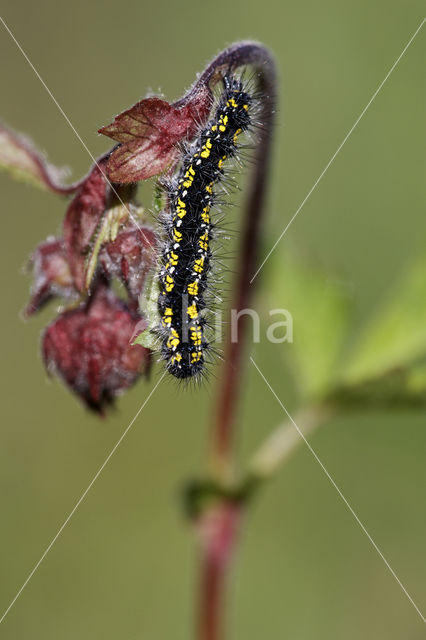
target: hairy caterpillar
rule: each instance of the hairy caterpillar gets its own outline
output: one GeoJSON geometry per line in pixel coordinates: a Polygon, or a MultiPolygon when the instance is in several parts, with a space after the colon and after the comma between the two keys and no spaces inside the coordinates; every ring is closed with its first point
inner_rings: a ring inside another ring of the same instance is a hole
{"type": "Polygon", "coordinates": [[[235,155],[239,135],[248,129],[251,123],[250,109],[253,99],[243,88],[242,82],[227,74],[223,79],[224,88],[214,116],[187,153],[169,194],[169,210],[164,221],[165,243],[162,253],[159,277],[159,289],[158,308],[161,320],[158,330],[162,341],[161,354],[169,372],[176,377],[183,379],[199,375],[203,370],[208,343],[205,337],[206,318],[203,313],[206,305],[204,298],[211,266],[211,243],[213,226],[210,212],[215,200],[214,187],[222,179],[224,163],[235,155]]]}

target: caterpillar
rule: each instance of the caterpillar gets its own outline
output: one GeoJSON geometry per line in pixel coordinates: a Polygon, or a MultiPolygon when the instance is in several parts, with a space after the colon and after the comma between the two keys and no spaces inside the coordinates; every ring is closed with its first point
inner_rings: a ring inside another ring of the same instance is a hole
{"type": "Polygon", "coordinates": [[[176,177],[169,189],[168,200],[168,210],[163,221],[165,241],[160,261],[158,309],[161,321],[158,330],[161,340],[161,356],[169,373],[180,379],[195,377],[202,373],[209,345],[205,335],[206,318],[203,311],[206,307],[204,296],[207,287],[212,258],[211,243],[214,226],[211,219],[211,209],[215,202],[214,187],[223,179],[225,162],[235,156],[239,136],[250,127],[252,98],[248,92],[244,91],[242,81],[226,74],[223,79],[223,92],[218,102],[215,114],[186,153],[176,177]]]}

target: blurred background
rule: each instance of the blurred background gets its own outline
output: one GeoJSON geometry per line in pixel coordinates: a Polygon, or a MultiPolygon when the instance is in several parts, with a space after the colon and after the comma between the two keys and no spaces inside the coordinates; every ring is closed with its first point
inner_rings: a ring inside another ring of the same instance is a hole
{"type": "MultiPolygon", "coordinates": [[[[424,6],[420,0],[334,1],[190,2],[27,2],[3,4],[2,16],[95,157],[111,145],[95,131],[150,90],[161,90],[169,101],[178,98],[215,53],[237,39],[252,38],[267,44],[277,56],[281,84],[271,187],[262,254],[267,253],[422,20],[424,6]]],[[[185,479],[203,471],[215,384],[214,376],[200,391],[182,392],[172,379],[163,382],[1,626],[1,637],[10,640],[161,639],[187,640],[192,633],[198,557],[178,499],[185,479]],[[178,405],[171,428],[167,411],[178,405]]],[[[19,315],[28,298],[29,280],[21,271],[34,245],[59,230],[66,202],[0,176],[2,217],[1,277],[2,281],[0,482],[2,523],[0,531],[0,610],[5,609],[159,377],[158,365],[149,383],[141,382],[117,402],[117,409],[103,422],[85,411],[58,380],[48,381],[39,354],[39,333],[55,312],[53,305],[26,324],[19,315]]],[[[228,618],[230,639],[289,638],[296,640],[423,639],[425,625],[304,444],[256,500],[247,517],[232,574],[228,618]]],[[[352,300],[351,340],[355,342],[377,303],[413,256],[424,252],[426,233],[422,188],[425,90],[421,69],[426,47],[426,34],[423,28],[284,237],[259,284],[265,288],[278,257],[290,252],[311,257],[336,275],[352,300]]],[[[425,537],[426,435],[424,411],[364,411],[328,422],[312,438],[312,445],[419,607],[426,605],[425,537]]],[[[86,173],[91,159],[5,30],[0,27],[0,117],[5,123],[31,136],[53,164],[70,166],[75,179],[86,173]]],[[[259,376],[251,366],[246,373],[239,421],[238,454],[243,461],[285,415],[259,376]]],[[[299,402],[288,358],[292,345],[272,345],[263,340],[253,349],[256,360],[290,412],[298,410],[299,402]]],[[[262,293],[259,305],[286,306],[285,281],[280,299],[272,302],[262,293]]]]}

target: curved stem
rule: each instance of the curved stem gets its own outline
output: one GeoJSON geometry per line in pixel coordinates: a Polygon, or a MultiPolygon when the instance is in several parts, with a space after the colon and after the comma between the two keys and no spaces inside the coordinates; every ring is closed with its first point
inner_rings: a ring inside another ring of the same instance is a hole
{"type": "MultiPolygon", "coordinates": [[[[264,209],[265,191],[270,162],[272,130],[276,97],[277,78],[275,61],[270,51],[260,43],[249,41],[241,41],[230,46],[211,61],[185,96],[173,104],[175,108],[180,108],[193,101],[219,81],[225,73],[233,71],[240,67],[249,65],[253,67],[260,104],[259,114],[260,126],[252,174],[250,178],[250,188],[245,208],[244,225],[237,263],[238,271],[233,291],[231,308],[237,313],[249,306],[254,288],[249,283],[255,270],[259,240],[260,223],[264,209]]],[[[212,461],[213,471],[219,480],[226,480],[232,466],[233,427],[242,372],[242,361],[248,317],[244,314],[239,318],[237,330],[238,340],[233,342],[230,330],[225,341],[224,354],[224,363],[218,397],[215,407],[212,443],[212,461]]]]}
{"type": "MultiPolygon", "coordinates": [[[[264,206],[266,186],[269,170],[277,78],[275,63],[271,54],[262,44],[243,42],[232,46],[217,57],[208,67],[198,82],[209,81],[216,76],[219,70],[247,65],[253,65],[261,102],[259,118],[261,127],[258,138],[248,196],[245,207],[244,224],[237,263],[238,270],[233,290],[231,307],[237,315],[239,311],[249,308],[253,293],[253,288],[249,282],[256,268],[261,223],[264,206]]],[[[214,470],[220,479],[226,479],[232,467],[233,449],[233,428],[242,376],[243,355],[249,317],[244,313],[238,320],[237,333],[238,339],[233,341],[230,329],[225,341],[224,361],[217,403],[216,402],[213,429],[212,454],[214,470]]]]}
{"type": "MultiPolygon", "coordinates": [[[[244,221],[238,260],[238,269],[233,290],[231,308],[237,313],[249,306],[252,295],[250,280],[256,266],[261,220],[264,208],[265,192],[270,160],[272,129],[275,105],[276,77],[275,62],[270,52],[264,46],[254,42],[241,42],[233,45],[221,53],[210,63],[184,98],[174,106],[182,106],[219,81],[224,74],[243,66],[251,65],[254,69],[260,104],[260,130],[256,142],[256,149],[248,196],[245,207],[244,221]]],[[[222,639],[224,594],[226,571],[236,538],[236,521],[242,506],[224,500],[200,516],[198,524],[202,535],[203,549],[200,607],[197,640],[218,640],[222,639]],[[213,516],[214,520],[213,533],[211,525],[213,516]]],[[[225,341],[225,355],[217,401],[215,405],[211,446],[212,470],[219,482],[227,483],[233,462],[233,429],[242,374],[243,354],[247,329],[247,315],[242,314],[238,322],[238,340],[234,342],[230,328],[225,341]]]]}

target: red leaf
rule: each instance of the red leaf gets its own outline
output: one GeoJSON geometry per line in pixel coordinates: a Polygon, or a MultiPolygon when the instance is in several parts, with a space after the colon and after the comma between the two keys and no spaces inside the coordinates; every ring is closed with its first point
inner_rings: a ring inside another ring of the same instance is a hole
{"type": "Polygon", "coordinates": [[[131,301],[136,303],[143,289],[146,277],[157,256],[155,249],[157,240],[151,228],[144,227],[125,230],[118,234],[116,240],[105,245],[100,255],[99,261],[105,273],[109,277],[114,276],[121,280],[126,287],[131,301]]]}
{"type": "Polygon", "coordinates": [[[94,166],[82,184],[78,192],[69,205],[66,214],[63,227],[63,232],[67,256],[76,289],[81,292],[84,288],[86,255],[89,248],[91,239],[106,207],[109,185],[104,176],[106,161],[104,157],[94,166]]]}
{"type": "Polygon", "coordinates": [[[120,143],[119,147],[112,152],[107,165],[108,176],[112,181],[124,183],[134,182],[152,177],[166,169],[177,157],[177,143],[183,140],[189,140],[194,136],[200,125],[208,118],[213,98],[208,87],[204,87],[191,102],[182,104],[177,107],[157,97],[153,97],[142,100],[116,117],[111,125],[99,129],[99,133],[106,135],[120,143]]]}
{"type": "Polygon", "coordinates": [[[79,396],[89,408],[102,413],[105,406],[111,403],[115,397],[129,387],[144,373],[148,373],[151,360],[150,351],[138,345],[132,346],[130,342],[136,325],[140,320],[140,316],[130,313],[125,304],[105,287],[99,287],[90,301],[82,307],[63,313],[47,327],[43,336],[42,349],[44,360],[48,371],[59,375],[75,394],[79,396]]]}

